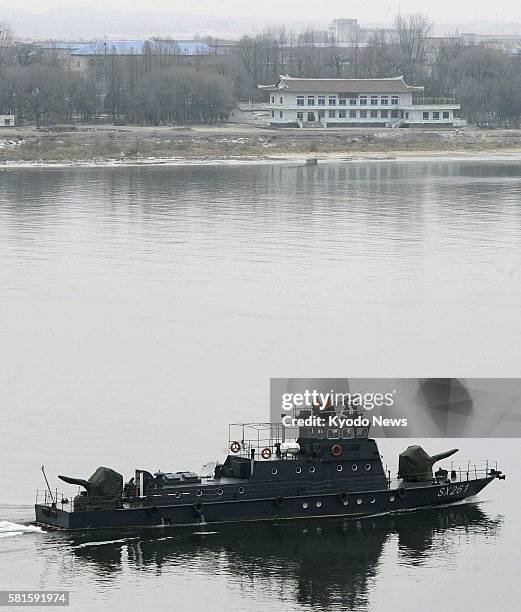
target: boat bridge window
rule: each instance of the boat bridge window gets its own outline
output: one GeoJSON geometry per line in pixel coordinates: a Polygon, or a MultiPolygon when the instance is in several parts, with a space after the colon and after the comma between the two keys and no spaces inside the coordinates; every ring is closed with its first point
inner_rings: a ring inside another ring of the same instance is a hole
{"type": "Polygon", "coordinates": [[[340,430],[338,429],[328,429],[327,431],[327,435],[328,439],[339,439],[340,437],[340,430]]]}
{"type": "Polygon", "coordinates": [[[351,428],[347,428],[349,429],[343,429],[342,431],[342,435],[343,439],[350,439],[354,438],[354,430],[351,428]]]}

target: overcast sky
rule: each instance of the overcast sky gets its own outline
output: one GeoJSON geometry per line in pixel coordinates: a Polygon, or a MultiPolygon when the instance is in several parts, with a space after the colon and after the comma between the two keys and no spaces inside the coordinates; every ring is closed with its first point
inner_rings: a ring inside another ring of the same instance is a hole
{"type": "Polygon", "coordinates": [[[160,11],[179,12],[220,16],[239,16],[265,19],[270,16],[274,18],[286,18],[294,20],[311,19],[326,22],[335,17],[356,17],[361,20],[374,22],[391,21],[401,3],[401,12],[421,12],[429,15],[432,20],[444,23],[453,23],[457,21],[471,22],[475,20],[500,21],[521,21],[521,3],[517,0],[501,0],[495,3],[488,0],[391,0],[264,0],[260,2],[247,2],[243,0],[198,0],[194,3],[182,0],[25,0],[19,3],[12,0],[0,0],[0,9],[16,6],[18,10],[29,9],[40,11],[65,7],[70,8],[76,6],[82,9],[143,9],[149,12],[160,11]]]}

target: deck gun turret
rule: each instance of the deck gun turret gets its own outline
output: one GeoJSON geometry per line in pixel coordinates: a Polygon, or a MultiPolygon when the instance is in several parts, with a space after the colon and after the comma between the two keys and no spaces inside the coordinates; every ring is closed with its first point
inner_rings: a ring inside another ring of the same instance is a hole
{"type": "Polygon", "coordinates": [[[399,455],[399,465],[398,476],[406,481],[413,482],[425,482],[432,481],[434,478],[432,471],[432,467],[435,462],[449,457],[458,452],[458,449],[452,449],[448,451],[431,456],[419,445],[409,446],[409,447],[399,455]]]}

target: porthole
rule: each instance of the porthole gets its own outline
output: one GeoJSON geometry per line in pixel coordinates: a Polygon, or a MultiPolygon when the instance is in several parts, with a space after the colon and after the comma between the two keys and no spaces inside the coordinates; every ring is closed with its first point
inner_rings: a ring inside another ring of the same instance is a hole
{"type": "Polygon", "coordinates": [[[304,509],[308,508],[308,502],[304,502],[302,505],[302,506],[304,509]]]}
{"type": "Polygon", "coordinates": [[[371,504],[374,504],[376,500],[375,497],[372,497],[370,501],[371,504]]]}
{"type": "Polygon", "coordinates": [[[244,487],[243,488],[242,486],[238,488],[238,493],[242,495],[243,494],[245,490],[244,487]]]}
{"type": "Polygon", "coordinates": [[[365,469],[366,471],[370,471],[372,466],[370,465],[372,464],[365,464],[365,469]]]}
{"type": "Polygon", "coordinates": [[[181,495],[179,491],[176,491],[174,494],[175,498],[179,499],[181,495]]]}
{"type": "Polygon", "coordinates": [[[394,502],[395,501],[395,497],[394,496],[390,496],[390,502],[394,502]]]}
{"type": "Polygon", "coordinates": [[[316,469],[314,466],[312,466],[309,468],[309,472],[311,473],[315,473],[316,469]]]}
{"type": "Polygon", "coordinates": [[[297,467],[296,469],[296,473],[299,474],[303,471],[302,470],[301,467],[297,467]]]}
{"type": "Polygon", "coordinates": [[[337,465],[337,467],[336,468],[338,472],[341,472],[343,470],[343,466],[341,465],[337,465]]]}
{"type": "Polygon", "coordinates": [[[218,496],[222,496],[223,494],[223,490],[224,489],[221,488],[217,489],[217,494],[218,496]]]}
{"type": "Polygon", "coordinates": [[[276,475],[278,471],[277,468],[273,468],[271,471],[272,475],[276,475]]]}
{"type": "Polygon", "coordinates": [[[315,505],[316,505],[317,508],[320,508],[322,506],[322,502],[321,501],[317,501],[315,505]]]}
{"type": "Polygon", "coordinates": [[[346,506],[348,505],[348,501],[347,499],[343,501],[343,505],[346,506]]]}
{"type": "Polygon", "coordinates": [[[362,498],[358,498],[357,500],[357,504],[359,505],[362,504],[362,500],[363,502],[362,498]]]}
{"type": "Polygon", "coordinates": [[[358,467],[357,464],[353,464],[352,466],[352,470],[355,471],[357,471],[358,467]]]}
{"type": "Polygon", "coordinates": [[[201,490],[197,490],[195,494],[199,497],[202,496],[202,492],[201,490]]]}

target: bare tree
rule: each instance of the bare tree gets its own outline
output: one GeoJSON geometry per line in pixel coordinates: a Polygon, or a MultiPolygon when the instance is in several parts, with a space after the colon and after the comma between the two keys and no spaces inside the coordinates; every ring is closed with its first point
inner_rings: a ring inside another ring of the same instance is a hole
{"type": "Polygon", "coordinates": [[[416,70],[425,60],[425,52],[426,40],[432,30],[432,25],[426,17],[418,13],[413,13],[408,15],[398,15],[395,20],[395,27],[398,33],[399,43],[407,65],[409,78],[414,78],[416,70]]]}

